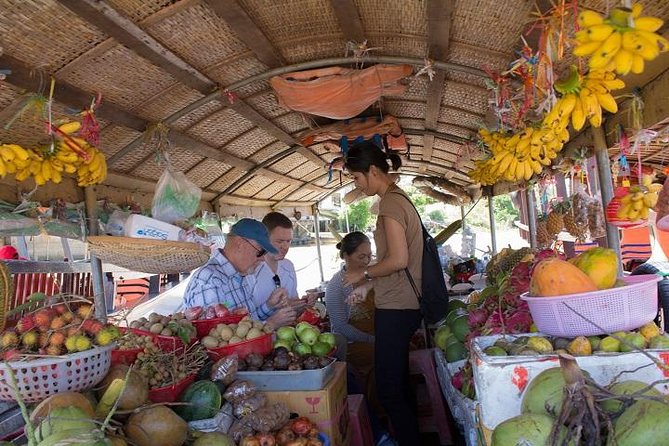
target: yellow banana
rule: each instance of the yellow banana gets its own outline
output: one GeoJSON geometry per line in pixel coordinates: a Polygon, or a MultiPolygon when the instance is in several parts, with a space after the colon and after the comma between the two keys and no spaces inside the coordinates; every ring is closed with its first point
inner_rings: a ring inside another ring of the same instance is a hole
{"type": "Polygon", "coordinates": [[[16,166],[18,171],[19,170],[26,168],[28,165],[29,167],[30,161],[28,160],[23,160],[19,158],[14,158],[13,164],[14,163],[16,166]]]}
{"type": "Polygon", "coordinates": [[[629,213],[631,209],[631,203],[627,203],[622,205],[617,209],[616,216],[621,219],[627,219],[629,213]]]}
{"type": "Polygon", "coordinates": [[[637,30],[647,31],[650,32],[654,32],[661,28],[664,22],[660,19],[655,17],[646,16],[642,17],[639,17],[634,20],[634,28],[637,30]]]}
{"type": "Polygon", "coordinates": [[[578,15],[577,20],[579,27],[584,28],[602,24],[604,21],[604,17],[600,14],[592,10],[585,9],[580,11],[578,15]]]}
{"type": "Polygon", "coordinates": [[[64,164],[64,171],[69,174],[74,173],[77,171],[77,167],[75,165],[71,164],[64,164]]]}
{"type": "Polygon", "coordinates": [[[7,169],[6,165],[2,159],[0,157],[0,178],[1,178],[5,177],[7,173],[7,169]]]}
{"type": "Polygon", "coordinates": [[[573,111],[572,109],[571,120],[574,130],[578,131],[584,126],[585,120],[585,115],[581,101],[579,96],[576,102],[573,111]]]}
{"type": "Polygon", "coordinates": [[[657,183],[653,183],[648,186],[648,188],[649,192],[654,193],[658,193],[662,190],[663,186],[662,184],[657,183]]]}
{"type": "Polygon", "coordinates": [[[41,162],[42,161],[33,159],[30,164],[29,169],[32,176],[36,175],[41,172],[41,162]]]}
{"type": "Polygon", "coordinates": [[[601,41],[588,41],[578,45],[573,48],[573,54],[578,57],[582,57],[590,55],[594,53],[601,45],[601,41]]]}
{"type": "Polygon", "coordinates": [[[559,117],[561,118],[565,116],[569,116],[571,113],[574,107],[576,99],[576,95],[572,93],[564,96],[559,100],[560,106],[558,113],[559,117]]]}
{"type": "Polygon", "coordinates": [[[524,168],[524,179],[525,181],[529,181],[534,173],[532,168],[528,161],[529,160],[527,160],[523,162],[524,168]]]}
{"type": "Polygon", "coordinates": [[[51,164],[52,170],[59,171],[57,172],[62,172],[64,169],[64,163],[61,161],[57,159],[53,159],[53,158],[49,161],[51,161],[51,164]]]}
{"type": "Polygon", "coordinates": [[[656,33],[642,30],[635,30],[636,34],[640,37],[644,39],[652,45],[658,48],[659,51],[664,52],[669,50],[669,40],[661,36],[656,33]]]}
{"type": "Polygon", "coordinates": [[[636,18],[640,17],[641,13],[642,13],[643,7],[640,3],[634,3],[631,8],[632,12],[631,13],[632,17],[636,19],[636,18]]]}
{"type": "Polygon", "coordinates": [[[59,130],[67,135],[69,135],[78,132],[81,127],[81,123],[77,121],[73,121],[60,125],[58,128],[59,130]]]}
{"type": "Polygon", "coordinates": [[[52,173],[51,165],[49,161],[50,160],[44,160],[42,163],[41,169],[42,177],[48,182],[51,178],[51,171],[52,173]]]}
{"type": "Polygon", "coordinates": [[[609,24],[599,24],[588,27],[586,31],[590,40],[592,41],[603,42],[614,32],[614,28],[609,24]]]}
{"type": "Polygon", "coordinates": [[[648,207],[644,207],[640,210],[639,214],[639,218],[645,220],[647,220],[649,216],[649,209],[648,207]]]}
{"type": "Polygon", "coordinates": [[[61,172],[57,170],[54,170],[50,173],[52,174],[51,179],[52,182],[56,184],[58,184],[62,181],[62,177],[61,172]]]}
{"type": "Polygon", "coordinates": [[[37,174],[33,176],[35,177],[34,178],[36,185],[40,186],[45,184],[47,182],[41,174],[37,174]]]}
{"type": "Polygon", "coordinates": [[[28,168],[24,168],[21,170],[17,171],[16,176],[15,174],[15,179],[20,182],[25,180],[26,179],[30,176],[30,171],[28,168]]]}
{"type": "Polygon", "coordinates": [[[639,214],[640,216],[641,209],[636,210],[632,208],[633,209],[630,209],[627,215],[627,218],[632,221],[635,221],[639,219],[639,214]]]}
{"type": "Polygon", "coordinates": [[[90,171],[94,171],[98,169],[101,161],[99,156],[96,154],[94,154],[91,159],[89,163],[89,169],[90,171]]]}
{"type": "Polygon", "coordinates": [[[621,47],[622,41],[622,34],[616,31],[611,34],[593,54],[589,62],[589,67],[593,69],[601,68],[605,66],[610,62],[621,47]]]}
{"type": "Polygon", "coordinates": [[[631,72],[635,74],[639,74],[643,72],[645,63],[643,58],[640,55],[634,54],[631,68],[631,72]]]}
{"type": "Polygon", "coordinates": [[[15,155],[15,159],[19,159],[24,161],[29,159],[30,155],[28,151],[22,147],[16,144],[6,144],[5,146],[12,150],[13,151],[15,155]]]}
{"type": "Polygon", "coordinates": [[[611,113],[617,113],[618,109],[617,103],[613,97],[610,93],[606,93],[602,94],[596,93],[595,95],[601,107],[605,110],[611,113]]]}
{"type": "Polygon", "coordinates": [[[622,47],[614,57],[614,62],[616,66],[615,70],[618,74],[625,75],[629,73],[631,69],[634,55],[632,52],[622,47]]]}
{"type": "Polygon", "coordinates": [[[533,159],[529,159],[528,162],[534,174],[540,174],[543,169],[543,168],[542,164],[538,161],[533,159]]]}
{"type": "Polygon", "coordinates": [[[644,59],[650,61],[656,58],[659,54],[659,47],[654,43],[649,41],[638,33],[640,32],[633,31],[625,33],[622,39],[622,44],[623,48],[628,50],[635,54],[640,56],[644,59]]]}

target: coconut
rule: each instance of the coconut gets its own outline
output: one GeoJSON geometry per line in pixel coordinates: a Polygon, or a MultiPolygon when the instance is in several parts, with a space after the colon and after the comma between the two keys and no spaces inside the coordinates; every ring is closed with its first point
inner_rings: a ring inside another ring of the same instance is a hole
{"type": "MultiPolygon", "coordinates": [[[[549,440],[555,419],[545,414],[523,414],[507,420],[496,426],[492,434],[492,442],[491,446],[506,446],[522,444],[542,446],[549,444],[549,440]]],[[[563,438],[566,434],[564,426],[559,436],[563,438]]]]}
{"type": "Polygon", "coordinates": [[[68,407],[76,407],[80,409],[90,418],[94,418],[95,412],[93,405],[88,398],[79,393],[71,391],[65,391],[50,396],[35,407],[35,408],[30,415],[30,421],[33,423],[39,422],[44,418],[48,416],[51,411],[57,408],[68,407]]]}
{"type": "MultiPolygon", "coordinates": [[[[611,385],[608,389],[610,392],[616,395],[629,395],[640,391],[648,387],[648,384],[642,382],[633,380],[626,381],[620,382],[611,385]]],[[[601,402],[601,406],[607,413],[615,413],[621,410],[623,405],[622,401],[615,399],[609,399],[601,402]]],[[[661,396],[662,394],[657,389],[650,387],[642,395],[653,396],[661,396]]]]}
{"type": "Polygon", "coordinates": [[[203,434],[196,439],[192,446],[235,446],[235,443],[233,439],[227,435],[219,432],[208,432],[203,434]]]}
{"type": "MultiPolygon", "coordinates": [[[[125,389],[118,403],[118,409],[123,410],[132,410],[144,404],[148,399],[148,381],[139,372],[132,370],[129,374],[125,389]]],[[[115,364],[110,370],[103,380],[101,389],[99,390],[98,397],[101,398],[111,383],[116,379],[125,379],[128,372],[129,366],[122,364],[115,364]]]]}
{"type": "MultiPolygon", "coordinates": [[[[555,367],[544,370],[531,381],[527,387],[523,396],[521,413],[533,413],[557,416],[560,412],[563,403],[565,382],[561,367],[555,367]]],[[[583,370],[584,375],[589,378],[589,374],[583,370]]]]}
{"type": "Polygon", "coordinates": [[[50,436],[62,432],[67,431],[73,433],[80,433],[94,430],[97,426],[94,420],[85,412],[81,409],[75,406],[61,407],[53,408],[41,422],[36,430],[36,436],[41,439],[45,439],[50,436]]]}
{"type": "Polygon", "coordinates": [[[186,441],[188,429],[186,422],[170,409],[161,405],[149,407],[131,415],[125,427],[125,431],[129,439],[138,446],[152,446],[156,445],[167,446],[180,446],[186,441]]]}
{"type": "Polygon", "coordinates": [[[640,445],[649,446],[655,446],[666,445],[669,437],[669,423],[666,422],[669,417],[669,404],[656,401],[646,400],[642,400],[635,403],[626,410],[617,418],[613,424],[613,435],[614,443],[618,446],[636,446],[640,445]]]}

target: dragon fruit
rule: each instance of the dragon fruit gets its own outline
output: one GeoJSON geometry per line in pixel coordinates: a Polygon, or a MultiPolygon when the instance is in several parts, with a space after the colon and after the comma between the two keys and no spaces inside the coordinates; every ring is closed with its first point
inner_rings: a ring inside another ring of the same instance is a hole
{"type": "Polygon", "coordinates": [[[463,370],[460,370],[454,374],[451,379],[451,383],[457,390],[461,390],[463,385],[464,379],[464,375],[463,370]]]}
{"type": "Polygon", "coordinates": [[[496,327],[501,327],[503,324],[503,317],[502,313],[499,309],[495,309],[490,315],[484,325],[484,328],[489,329],[496,327]]]}
{"type": "Polygon", "coordinates": [[[520,298],[520,296],[514,289],[510,289],[506,291],[502,297],[503,300],[508,306],[512,308],[516,308],[523,302],[520,298]]]}
{"type": "Polygon", "coordinates": [[[528,311],[515,311],[507,317],[505,321],[506,330],[510,333],[528,333],[533,322],[531,315],[528,311]]]}
{"type": "Polygon", "coordinates": [[[484,308],[481,307],[471,311],[468,314],[468,324],[470,328],[474,328],[483,325],[487,320],[489,316],[489,312],[484,308]]]}
{"type": "Polygon", "coordinates": [[[531,274],[530,275],[532,264],[529,262],[521,262],[513,268],[509,281],[509,286],[513,289],[519,294],[529,291],[529,289],[531,274]]]}

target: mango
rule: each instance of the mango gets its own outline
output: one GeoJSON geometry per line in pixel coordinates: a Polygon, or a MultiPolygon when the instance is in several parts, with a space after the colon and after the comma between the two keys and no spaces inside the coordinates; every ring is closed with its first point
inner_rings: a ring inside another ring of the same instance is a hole
{"type": "Polygon", "coordinates": [[[572,263],[589,277],[599,290],[612,288],[616,283],[618,271],[618,260],[615,251],[608,248],[596,247],[588,250],[573,259],[572,263]]]}
{"type": "Polygon", "coordinates": [[[592,347],[590,342],[587,338],[583,336],[579,336],[571,341],[567,347],[567,351],[571,354],[575,356],[588,356],[592,354],[592,347]]]}
{"type": "Polygon", "coordinates": [[[598,290],[591,279],[585,273],[575,266],[566,261],[561,260],[557,258],[549,258],[541,261],[535,266],[530,282],[530,286],[529,295],[545,297],[584,293],[598,290]]]}
{"type": "Polygon", "coordinates": [[[599,346],[599,351],[606,352],[619,352],[621,344],[619,340],[614,338],[610,336],[607,336],[600,341],[599,346]]]}
{"type": "Polygon", "coordinates": [[[540,336],[530,337],[527,343],[527,347],[532,350],[536,352],[541,354],[545,354],[549,353],[553,351],[553,347],[549,341],[545,338],[540,336]]]}
{"type": "Polygon", "coordinates": [[[643,326],[639,329],[639,333],[647,340],[649,340],[661,334],[659,327],[653,322],[649,322],[643,326]]]}
{"type": "Polygon", "coordinates": [[[627,342],[621,342],[620,349],[621,352],[630,352],[635,350],[635,346],[638,349],[644,349],[647,347],[647,343],[646,339],[641,334],[637,333],[630,333],[622,339],[627,342]]]}
{"type": "Polygon", "coordinates": [[[659,335],[654,337],[649,340],[649,348],[652,349],[669,349],[669,338],[666,338],[668,337],[661,335],[659,335]]]}

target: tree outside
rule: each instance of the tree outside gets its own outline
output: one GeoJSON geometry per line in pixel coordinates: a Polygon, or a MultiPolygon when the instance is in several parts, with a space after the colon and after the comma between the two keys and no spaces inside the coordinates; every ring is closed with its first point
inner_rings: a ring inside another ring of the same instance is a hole
{"type": "MultiPolygon", "coordinates": [[[[349,205],[346,209],[348,216],[349,225],[350,231],[360,231],[365,232],[373,223],[374,217],[370,209],[372,201],[369,197],[349,205]]],[[[342,228],[346,229],[345,218],[343,215],[340,219],[340,224],[342,228]]]]}

